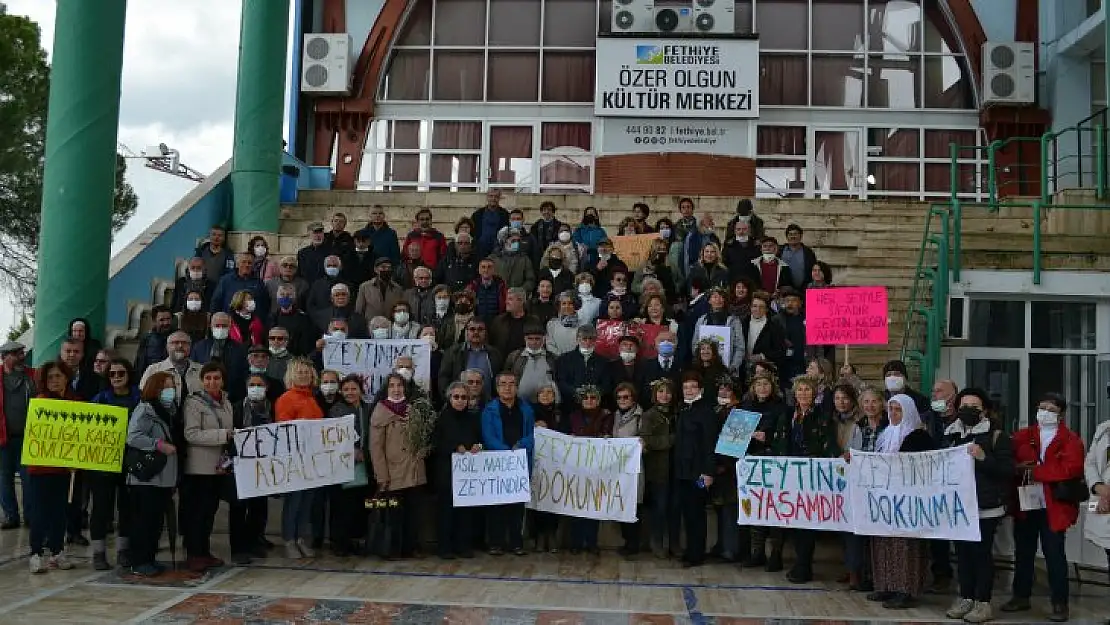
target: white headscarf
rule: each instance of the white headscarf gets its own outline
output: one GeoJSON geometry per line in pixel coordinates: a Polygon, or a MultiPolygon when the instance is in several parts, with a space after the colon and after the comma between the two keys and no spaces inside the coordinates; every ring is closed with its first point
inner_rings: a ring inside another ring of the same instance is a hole
{"type": "Polygon", "coordinates": [[[919,429],[923,424],[913,399],[903,393],[891,397],[888,401],[888,405],[897,404],[901,407],[903,417],[898,425],[891,424],[881,432],[876,445],[876,451],[880,453],[898,453],[903,442],[914,430],[919,429]]]}

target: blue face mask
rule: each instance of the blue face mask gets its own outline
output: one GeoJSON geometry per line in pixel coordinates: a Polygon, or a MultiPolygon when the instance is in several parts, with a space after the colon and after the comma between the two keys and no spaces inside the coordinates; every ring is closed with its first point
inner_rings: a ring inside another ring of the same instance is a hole
{"type": "Polygon", "coordinates": [[[279,297],[277,301],[280,307],[284,309],[292,307],[293,303],[293,298],[289,297],[279,297]]]}
{"type": "Polygon", "coordinates": [[[672,341],[663,341],[659,343],[659,354],[665,356],[670,356],[673,354],[675,345],[672,341]]]}
{"type": "Polygon", "coordinates": [[[510,252],[515,252],[519,251],[520,246],[519,242],[514,242],[510,243],[508,248],[510,252]]]}
{"type": "Polygon", "coordinates": [[[159,397],[161,402],[165,405],[172,405],[176,398],[176,390],[173,388],[165,388],[161,390],[159,397]]]}
{"type": "Polygon", "coordinates": [[[337,267],[326,267],[325,270],[326,275],[330,277],[335,277],[339,275],[340,269],[337,267]]]}
{"type": "Polygon", "coordinates": [[[519,229],[523,226],[523,222],[519,220],[512,220],[510,223],[510,227],[513,228],[519,229]]]}

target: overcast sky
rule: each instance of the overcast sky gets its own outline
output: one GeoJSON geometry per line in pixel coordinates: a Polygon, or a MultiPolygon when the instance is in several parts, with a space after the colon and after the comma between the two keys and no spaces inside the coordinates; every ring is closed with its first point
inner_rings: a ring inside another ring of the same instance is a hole
{"type": "MultiPolygon", "coordinates": [[[[182,162],[207,175],[231,156],[241,0],[129,0],[125,39],[119,135],[119,141],[139,155],[146,147],[164,143],[180,151],[182,162]]],[[[113,254],[126,245],[193,187],[193,183],[144,168],[140,161],[129,162],[128,179],[140,198],[137,213],[114,241],[113,254]]],[[[4,0],[10,14],[30,16],[42,29],[42,43],[49,55],[53,42],[55,7],[54,0],[4,0]]],[[[15,314],[6,298],[0,298],[0,327],[7,327],[15,314]]],[[[172,259],[166,259],[168,273],[172,259]]]]}

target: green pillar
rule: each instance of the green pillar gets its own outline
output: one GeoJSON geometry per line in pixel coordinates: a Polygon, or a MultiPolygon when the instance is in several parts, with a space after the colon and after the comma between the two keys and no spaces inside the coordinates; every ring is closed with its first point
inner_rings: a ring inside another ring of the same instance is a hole
{"type": "Polygon", "coordinates": [[[231,180],[233,192],[232,229],[238,231],[278,232],[279,220],[279,185],[282,150],[287,44],[289,21],[289,0],[243,0],[242,9],[232,171],[231,180]]]}
{"type": "Polygon", "coordinates": [[[61,0],[57,2],[46,140],[34,331],[34,359],[37,364],[56,357],[70,319],[77,317],[88,317],[94,337],[103,340],[111,244],[111,219],[114,190],[126,0],[61,0]]]}

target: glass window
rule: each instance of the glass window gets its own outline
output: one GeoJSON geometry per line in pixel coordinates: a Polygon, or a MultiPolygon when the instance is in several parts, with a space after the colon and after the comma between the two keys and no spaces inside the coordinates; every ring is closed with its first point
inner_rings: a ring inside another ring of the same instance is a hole
{"type": "Polygon", "coordinates": [[[422,145],[427,146],[422,140],[422,131],[424,124],[419,121],[401,121],[400,120],[392,122],[392,136],[389,142],[390,146],[394,149],[417,150],[421,149],[422,145]]]}
{"type": "Polygon", "coordinates": [[[592,29],[582,26],[592,24],[597,10],[596,0],[545,0],[544,7],[543,45],[553,47],[583,47],[592,48],[595,44],[595,34],[592,29]]]}
{"type": "Polygon", "coordinates": [[[408,50],[400,49],[395,51],[389,70],[385,76],[383,96],[388,100],[397,100],[410,101],[427,100],[429,95],[430,53],[427,49],[419,50],[408,50]]]}
{"type": "Polygon", "coordinates": [[[435,121],[433,128],[431,146],[433,150],[443,149],[452,150],[477,150],[481,148],[482,132],[482,122],[456,121],[435,121]]]}
{"type": "Polygon", "coordinates": [[[1026,306],[1024,301],[992,300],[982,300],[972,299],[969,317],[969,331],[970,347],[1025,348],[1025,312],[1026,306]]]}
{"type": "Polygon", "coordinates": [[[868,5],[869,40],[868,49],[874,52],[883,52],[901,54],[921,51],[921,9],[916,0],[869,0],[868,5]]]}
{"type": "Polygon", "coordinates": [[[487,78],[488,84],[487,100],[503,102],[534,102],[538,101],[539,57],[538,52],[504,52],[491,50],[489,54],[487,78]]]}
{"type": "MultiPolygon", "coordinates": [[[[493,46],[540,46],[541,3],[534,0],[489,0],[490,17],[488,45],[493,46]]],[[[441,6],[445,3],[441,1],[441,6]]]]}
{"type": "Polygon", "coordinates": [[[900,163],[876,161],[869,161],[868,166],[869,175],[868,184],[873,190],[882,191],[915,192],[920,190],[920,165],[916,163],[900,163]]]}
{"type": "Polygon", "coordinates": [[[919,140],[920,134],[918,129],[870,128],[868,132],[868,140],[867,147],[873,156],[881,157],[918,158],[920,154],[919,147],[919,140]],[[871,148],[879,148],[878,155],[871,152],[871,148]]]}
{"type": "Polygon", "coordinates": [[[800,126],[758,126],[757,131],[757,154],[762,156],[769,155],[779,155],[806,156],[806,127],[800,126]]]}
{"type": "Polygon", "coordinates": [[[756,183],[757,197],[800,197],[804,196],[805,182],[808,171],[805,160],[771,159],[761,158],[757,160],[756,183]]]}
{"type": "Polygon", "coordinates": [[[430,175],[431,189],[438,189],[457,190],[460,186],[472,188],[479,183],[479,156],[464,154],[432,154],[430,161],[430,175]],[[444,185],[434,183],[454,183],[444,185]]]}
{"type": "Polygon", "coordinates": [[[922,78],[921,57],[917,55],[892,54],[871,55],[868,60],[868,106],[872,108],[911,109],[920,107],[922,78]]]}
{"type": "Polygon", "coordinates": [[[767,54],[760,53],[760,105],[780,105],[803,106],[807,104],[808,84],[809,82],[806,55],[767,54]]]}
{"type": "Polygon", "coordinates": [[[1096,349],[1096,321],[1096,304],[1049,301],[1033,301],[1031,305],[1031,339],[1033,348],[1071,349],[1092,350],[1096,349]]]}
{"type": "Polygon", "coordinates": [[[543,56],[543,82],[542,97],[544,102],[594,102],[595,64],[593,51],[585,52],[556,52],[544,51],[543,56]]]}
{"type": "Polygon", "coordinates": [[[945,15],[945,10],[941,5],[941,0],[923,0],[922,4],[925,16],[923,27],[924,52],[949,54],[961,52],[957,34],[954,28],[950,26],[945,15]]]}
{"type": "Polygon", "coordinates": [[[434,46],[483,46],[486,42],[486,0],[450,0],[436,2],[434,29],[435,33],[434,46]]]}
{"type": "MultiPolygon", "coordinates": [[[[925,129],[925,145],[924,150],[926,158],[950,158],[950,144],[954,143],[961,147],[974,147],[978,145],[978,130],[941,130],[925,129]]],[[[962,158],[971,156],[972,152],[968,150],[964,150],[960,153],[962,158]]]]}
{"type": "Polygon", "coordinates": [[[417,154],[399,154],[385,153],[384,157],[384,181],[389,182],[416,183],[419,181],[421,155],[417,154]]]}
{"type": "Polygon", "coordinates": [[[404,29],[398,40],[398,45],[405,46],[426,46],[430,44],[431,40],[432,10],[432,1],[424,0],[415,3],[404,25],[404,29]]]}
{"type": "Polygon", "coordinates": [[[1055,354],[1030,353],[1029,358],[1028,389],[1030,397],[1031,415],[1036,413],[1035,403],[1048,392],[1062,394],[1067,401],[1068,407],[1065,422],[1068,428],[1082,434],[1084,425],[1091,423],[1095,420],[1095,405],[1097,394],[1097,368],[1095,355],[1055,354]]]}
{"type": "Polygon", "coordinates": [[[452,50],[434,50],[434,83],[432,96],[434,100],[467,101],[483,101],[484,77],[484,53],[452,50]]]}
{"type": "Polygon", "coordinates": [[[812,59],[813,68],[812,87],[812,106],[863,107],[864,74],[863,57],[855,55],[821,55],[813,54],[812,59]]]}
{"type": "MultiPolygon", "coordinates": [[[[813,50],[862,50],[864,46],[864,4],[856,0],[813,0],[812,11],[812,29],[811,38],[813,50]]],[[[760,11],[765,10],[766,3],[760,3],[760,11]]]]}
{"type": "MultiPolygon", "coordinates": [[[[951,166],[947,163],[925,163],[925,192],[951,193],[951,166]]],[[[980,186],[978,182],[979,178],[976,165],[972,163],[959,163],[957,170],[957,193],[966,194],[972,194],[977,192],[980,186]]]]}
{"type": "Polygon", "coordinates": [[[808,46],[808,13],[807,0],[777,0],[772,2],[760,2],[756,11],[757,31],[760,36],[760,45],[762,50],[806,50],[808,46]]]}
{"type": "Polygon", "coordinates": [[[752,4],[753,0],[736,0],[735,5],[735,32],[738,34],[749,34],[753,33],[753,21],[754,13],[752,4]]]}
{"type": "Polygon", "coordinates": [[[967,359],[966,364],[966,386],[984,389],[992,401],[1006,431],[1012,432],[1020,428],[1021,405],[1020,392],[1021,379],[1020,370],[1021,366],[1020,361],[1004,359],[995,360],[987,359],[967,359]]]}
{"type": "Polygon", "coordinates": [[[962,109],[974,109],[974,101],[970,84],[966,78],[968,74],[964,58],[955,56],[924,56],[924,100],[923,104],[925,108],[962,109]]]}
{"type": "Polygon", "coordinates": [[[566,122],[554,122],[550,123],[543,123],[541,127],[541,151],[555,151],[567,148],[579,149],[589,151],[591,147],[592,124],[588,123],[566,122]]]}
{"type": "Polygon", "coordinates": [[[510,184],[527,192],[531,190],[533,159],[532,126],[491,126],[489,154],[492,173],[491,184],[510,184]]]}

